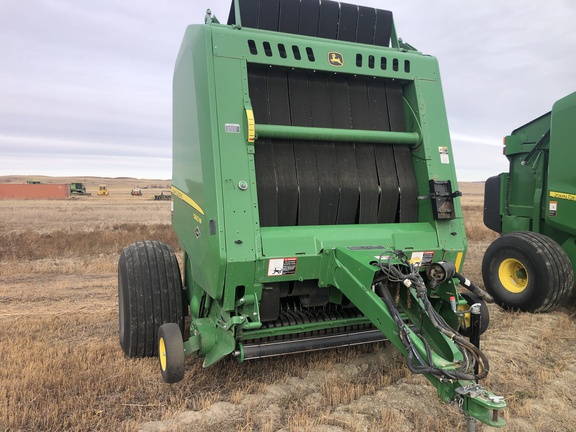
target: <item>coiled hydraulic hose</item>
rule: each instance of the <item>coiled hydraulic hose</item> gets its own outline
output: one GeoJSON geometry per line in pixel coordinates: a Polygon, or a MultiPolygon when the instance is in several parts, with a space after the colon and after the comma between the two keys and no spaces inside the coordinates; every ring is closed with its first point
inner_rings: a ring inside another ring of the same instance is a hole
{"type": "Polygon", "coordinates": [[[408,262],[404,253],[400,251],[395,251],[388,255],[386,262],[381,256],[378,263],[383,275],[382,279],[375,284],[375,291],[383,300],[390,312],[398,329],[399,337],[407,352],[407,366],[412,373],[419,374],[425,373],[433,375],[442,380],[479,380],[485,378],[489,371],[489,365],[487,357],[479,349],[450,327],[439,313],[433,307],[428,297],[424,281],[420,275],[416,266],[408,262]],[[447,370],[433,364],[429,344],[422,336],[418,335],[424,344],[427,360],[422,357],[414,345],[409,333],[409,330],[398,309],[387,286],[387,282],[396,283],[401,283],[408,288],[412,287],[416,290],[416,295],[422,302],[432,325],[439,331],[452,340],[462,355],[463,361],[459,369],[453,370],[447,370]],[[391,264],[392,257],[398,259],[402,264],[391,264]],[[473,373],[477,366],[478,373],[473,373]]]}

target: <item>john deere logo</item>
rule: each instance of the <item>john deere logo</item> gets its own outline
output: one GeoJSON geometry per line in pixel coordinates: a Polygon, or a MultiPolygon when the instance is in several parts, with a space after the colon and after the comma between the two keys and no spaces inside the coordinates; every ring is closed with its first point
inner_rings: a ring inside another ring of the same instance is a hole
{"type": "Polygon", "coordinates": [[[342,67],[344,64],[344,62],[342,54],[337,52],[329,52],[328,55],[328,60],[330,65],[336,67],[342,67]]]}

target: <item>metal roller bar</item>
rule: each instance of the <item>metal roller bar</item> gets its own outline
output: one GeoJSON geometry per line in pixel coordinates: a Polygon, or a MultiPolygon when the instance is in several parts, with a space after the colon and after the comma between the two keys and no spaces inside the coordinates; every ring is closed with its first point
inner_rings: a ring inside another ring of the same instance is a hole
{"type": "Polygon", "coordinates": [[[349,346],[378,342],[387,340],[384,334],[378,330],[368,330],[364,331],[325,336],[265,343],[258,344],[244,345],[233,353],[237,357],[241,357],[241,360],[247,360],[289,354],[326,349],[338,347],[349,346]]]}
{"type": "Polygon", "coordinates": [[[255,127],[256,135],[256,139],[268,138],[277,139],[307,140],[324,141],[353,142],[381,143],[382,144],[396,144],[417,145],[421,140],[420,135],[416,132],[398,132],[348,129],[327,128],[313,127],[291,126],[256,124],[255,127]]]}

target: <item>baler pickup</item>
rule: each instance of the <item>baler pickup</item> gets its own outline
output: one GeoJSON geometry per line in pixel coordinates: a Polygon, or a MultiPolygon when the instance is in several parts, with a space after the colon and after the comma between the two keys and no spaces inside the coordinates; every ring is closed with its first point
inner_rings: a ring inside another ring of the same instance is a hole
{"type": "Polygon", "coordinates": [[[163,378],[172,383],[184,377],[184,355],[199,354],[206,367],[231,354],[242,360],[388,340],[404,354],[411,372],[424,374],[434,385],[443,401],[455,401],[466,414],[494,427],[505,425],[499,414],[506,402],[476,384],[488,374],[488,361],[478,346],[479,334],[487,325],[486,295],[459,274],[465,257],[466,240],[437,61],[398,39],[390,11],[323,0],[234,0],[226,26],[208,11],[205,24],[188,26],[174,73],[173,179],[173,226],[184,254],[183,284],[176,256],[164,243],[146,241],[125,247],[119,261],[120,343],[129,356],[159,355],[163,378]],[[460,283],[483,297],[456,289],[460,283]],[[470,341],[459,333],[472,335],[470,341]]]}

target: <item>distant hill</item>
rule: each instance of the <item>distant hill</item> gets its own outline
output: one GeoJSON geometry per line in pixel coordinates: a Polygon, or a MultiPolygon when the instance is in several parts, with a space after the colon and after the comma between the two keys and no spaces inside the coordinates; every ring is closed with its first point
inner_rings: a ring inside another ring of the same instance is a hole
{"type": "Polygon", "coordinates": [[[96,192],[100,184],[105,184],[110,191],[129,191],[136,186],[142,189],[170,189],[171,179],[139,179],[128,177],[118,177],[114,178],[106,177],[81,176],[71,177],[59,177],[36,175],[22,176],[24,175],[10,175],[8,176],[0,176],[0,184],[8,183],[25,184],[29,180],[35,180],[43,183],[54,184],[78,182],[82,182],[89,192],[96,192]]]}

